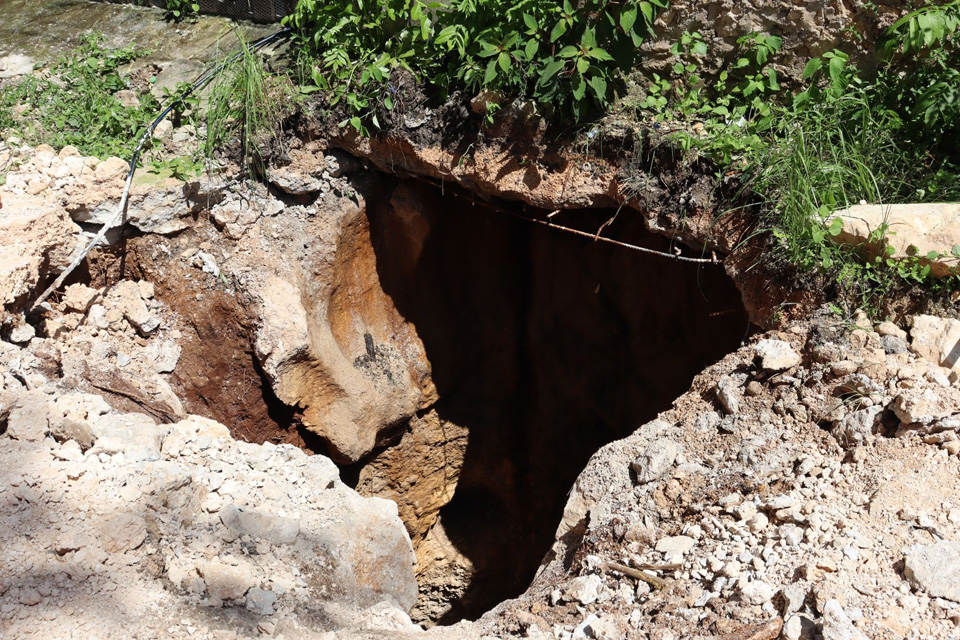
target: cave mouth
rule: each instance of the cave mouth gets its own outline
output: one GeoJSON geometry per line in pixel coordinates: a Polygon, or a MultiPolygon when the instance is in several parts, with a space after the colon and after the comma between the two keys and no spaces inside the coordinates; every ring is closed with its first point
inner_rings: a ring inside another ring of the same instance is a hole
{"type": "MultiPolygon", "coordinates": [[[[383,445],[356,463],[341,466],[343,480],[363,494],[395,500],[416,552],[419,599],[410,617],[423,624],[449,624],[476,617],[527,589],[550,547],[572,484],[596,450],[635,431],[685,392],[696,374],[737,347],[751,328],[737,289],[719,266],[678,262],[537,225],[522,218],[547,215],[507,203],[498,208],[479,202],[472,193],[372,172],[362,181],[365,204],[349,219],[336,256],[320,256],[341,266],[325,275],[336,293],[323,312],[337,318],[337,348],[362,375],[377,376],[378,366],[400,352],[409,369],[386,368],[381,384],[390,386],[409,374],[425,391],[414,415],[383,426],[383,445]],[[348,339],[355,326],[356,346],[348,339]]],[[[170,382],[187,409],[228,424],[235,438],[255,442],[289,443],[336,458],[336,451],[303,423],[299,410],[278,400],[252,349],[257,318],[234,295],[193,276],[194,268],[165,250],[157,236],[143,235],[126,239],[122,249],[93,252],[85,278],[98,287],[127,277],[156,283],[156,296],[181,319],[183,354],[170,382]]],[[[593,234],[604,225],[604,236],[669,253],[671,241],[646,230],[642,217],[632,210],[570,210],[554,214],[553,222],[593,234]]],[[[187,235],[177,240],[187,248],[203,239],[187,235]]]]}
{"type": "MultiPolygon", "coordinates": [[[[420,599],[411,616],[418,622],[445,624],[478,617],[495,605],[525,591],[551,544],[570,488],[588,460],[601,446],[626,436],[670,406],[697,373],[737,347],[750,327],[735,285],[718,266],[681,263],[535,225],[478,202],[468,194],[414,180],[394,180],[366,209],[380,286],[422,340],[439,400],[418,412],[395,441],[344,473],[361,493],[395,499],[417,549],[420,599]]],[[[552,219],[565,226],[593,232],[613,218],[603,233],[620,240],[670,253],[671,242],[646,230],[641,216],[632,211],[580,210],[557,213],[552,219]]]]}

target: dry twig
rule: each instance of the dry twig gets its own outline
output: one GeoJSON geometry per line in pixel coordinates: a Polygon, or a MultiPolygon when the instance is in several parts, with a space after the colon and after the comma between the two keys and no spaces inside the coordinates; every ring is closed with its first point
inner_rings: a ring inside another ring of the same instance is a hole
{"type": "Polygon", "coordinates": [[[607,570],[619,572],[629,577],[648,583],[655,589],[660,590],[666,587],[668,583],[664,580],[644,571],[637,569],[615,562],[605,562],[603,566],[607,570]]]}

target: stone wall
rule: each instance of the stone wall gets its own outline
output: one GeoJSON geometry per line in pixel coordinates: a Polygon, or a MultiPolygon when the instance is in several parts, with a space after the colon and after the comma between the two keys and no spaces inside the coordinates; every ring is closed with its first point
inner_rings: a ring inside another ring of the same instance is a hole
{"type": "Polygon", "coordinates": [[[685,32],[699,32],[709,47],[707,56],[701,61],[701,70],[715,71],[737,55],[737,39],[754,31],[783,37],[783,50],[773,61],[775,68],[788,79],[798,79],[807,61],[835,48],[847,52],[857,64],[868,69],[875,67],[879,60],[875,51],[877,41],[884,30],[907,11],[909,5],[901,0],[882,0],[876,3],[853,0],[714,0],[707,2],[675,0],[657,21],[657,39],[646,46],[652,57],[651,67],[664,70],[671,62],[670,47],[685,32]]]}

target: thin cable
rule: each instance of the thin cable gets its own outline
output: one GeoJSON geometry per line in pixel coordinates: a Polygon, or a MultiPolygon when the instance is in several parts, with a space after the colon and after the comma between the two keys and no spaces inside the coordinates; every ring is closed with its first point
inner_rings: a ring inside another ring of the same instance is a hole
{"type": "MultiPolygon", "coordinates": [[[[483,201],[478,201],[460,193],[456,196],[475,204],[497,211],[518,219],[538,224],[591,239],[608,243],[635,251],[673,260],[691,263],[721,265],[722,261],[712,258],[695,258],[664,252],[617,240],[599,235],[600,232],[592,233],[556,224],[550,221],[523,215],[517,213],[491,203],[483,201]]],[[[421,176],[420,179],[442,188],[442,182],[439,186],[436,180],[429,179],[421,176]]]]}
{"type": "Polygon", "coordinates": [[[694,258],[655,250],[591,233],[553,223],[549,221],[520,215],[506,210],[501,210],[502,212],[517,218],[573,234],[608,243],[640,252],[683,262],[720,265],[721,261],[710,258],[694,258]]]}
{"type": "MultiPolygon", "coordinates": [[[[54,291],[60,287],[72,271],[76,269],[94,247],[104,241],[107,233],[126,213],[130,191],[140,155],[145,145],[152,137],[155,129],[177,105],[181,104],[194,92],[207,84],[228,66],[244,54],[240,51],[213,68],[202,73],[194,82],[190,88],[173,101],[151,122],[142,135],[131,157],[124,190],[117,210],[113,217],[105,223],[98,233],[58,277],[31,306],[31,312],[44,302],[54,291]]],[[[248,45],[250,50],[256,51],[291,31],[290,26],[248,45]]]]}

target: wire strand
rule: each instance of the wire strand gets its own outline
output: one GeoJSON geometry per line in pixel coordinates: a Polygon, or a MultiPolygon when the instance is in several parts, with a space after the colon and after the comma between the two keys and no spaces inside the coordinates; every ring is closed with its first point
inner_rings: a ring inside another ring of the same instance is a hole
{"type": "MultiPolygon", "coordinates": [[[[190,88],[170,103],[148,126],[140,138],[131,157],[124,190],[116,213],[104,224],[96,235],[71,262],[45,291],[35,300],[30,309],[31,313],[36,309],[56,290],[61,286],[66,279],[82,262],[93,248],[104,241],[109,230],[125,217],[130,191],[140,155],[147,142],[151,139],[155,129],[177,105],[181,104],[193,93],[208,83],[229,65],[244,54],[241,50],[214,67],[202,73],[194,82],[190,88]]],[[[250,50],[256,51],[291,31],[290,26],[247,45],[250,50]]]]}

